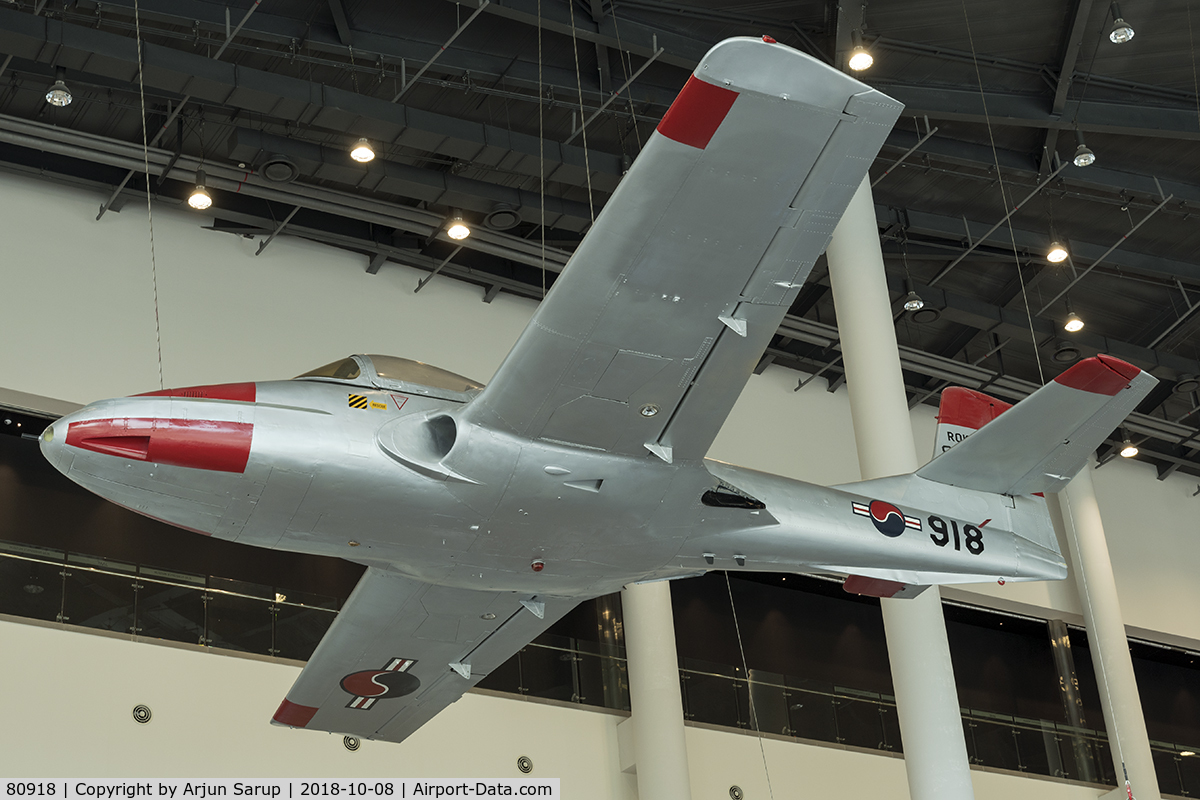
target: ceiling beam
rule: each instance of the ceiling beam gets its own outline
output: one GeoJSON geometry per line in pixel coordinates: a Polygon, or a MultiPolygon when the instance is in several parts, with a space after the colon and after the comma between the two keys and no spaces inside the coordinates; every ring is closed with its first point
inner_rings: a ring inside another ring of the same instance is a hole
{"type": "MultiPolygon", "coordinates": [[[[972,241],[978,241],[991,227],[985,223],[971,220],[965,221],[961,218],[926,212],[911,208],[900,210],[876,204],[877,221],[881,227],[896,224],[906,227],[910,233],[925,234],[958,242],[964,241],[969,230],[972,241]]],[[[1163,258],[1126,249],[1118,249],[1105,258],[1105,264],[1160,278],[1180,278],[1200,285],[1200,263],[1186,262],[1163,258]]],[[[1084,267],[1100,257],[1109,248],[1104,245],[1069,238],[1068,245],[1078,267],[1084,267]]],[[[1019,249],[1037,251],[1044,249],[1049,243],[1049,233],[1013,228],[1012,237],[1019,249]]],[[[1005,249],[1010,249],[1012,244],[1006,227],[993,233],[986,241],[1005,249]]]]}
{"type": "Polygon", "coordinates": [[[328,0],[328,3],[339,39],[342,44],[348,47],[352,47],[354,43],[353,36],[342,1],[343,0],[328,0]]]}
{"type": "MultiPolygon", "coordinates": [[[[695,39],[664,27],[657,27],[626,19],[615,22],[612,15],[605,16],[597,25],[597,30],[593,31],[576,26],[573,32],[567,2],[550,2],[546,0],[506,0],[487,5],[485,13],[516,21],[569,37],[574,34],[577,38],[646,57],[654,55],[657,46],[667,50],[658,60],[690,72],[714,43],[695,39]]],[[[478,7],[478,0],[466,0],[467,7],[478,7]]],[[[461,0],[446,0],[457,4],[461,0]]]]}
{"type": "MultiPolygon", "coordinates": [[[[1161,176],[1157,184],[1153,175],[1105,168],[1100,161],[1085,168],[1069,166],[1059,174],[1053,186],[1071,186],[1118,195],[1152,197],[1156,204],[1160,199],[1159,188],[1179,201],[1200,206],[1200,185],[1161,176]]],[[[919,152],[935,157],[939,161],[986,170],[994,167],[994,162],[998,160],[1002,169],[1025,174],[1032,179],[1036,179],[1039,168],[1038,162],[1032,155],[1011,150],[998,149],[994,160],[992,149],[986,145],[959,141],[936,135],[922,145],[919,152]]],[[[884,146],[906,150],[918,141],[919,136],[910,130],[894,128],[884,146]]]]}
{"type": "MultiPolygon", "coordinates": [[[[346,90],[315,85],[303,79],[215,61],[202,55],[146,42],[142,47],[145,64],[144,79],[147,89],[177,97],[191,95],[194,100],[297,122],[301,124],[435,152],[486,166],[504,161],[507,170],[534,176],[539,175],[538,158],[544,156],[547,179],[582,186],[587,184],[589,166],[593,187],[612,192],[622,173],[621,157],[589,149],[586,160],[583,148],[546,140],[543,151],[536,136],[410,107],[346,90]]],[[[137,84],[137,43],[130,38],[0,7],[0,51],[37,62],[53,57],[55,62],[83,75],[101,69],[105,76],[137,84]]]]}
{"type": "Polygon", "coordinates": [[[1090,132],[1196,141],[1200,139],[1200,125],[1194,105],[1177,104],[1173,107],[1140,105],[1091,100],[1065,100],[1061,113],[1050,112],[1042,95],[1016,94],[961,88],[938,88],[890,82],[873,82],[874,87],[906,105],[903,115],[918,118],[926,116],[932,119],[1042,129],[1078,129],[1090,132]]]}
{"type": "MultiPolygon", "coordinates": [[[[1061,115],[1066,103],[1067,95],[1073,80],[1076,64],[1081,47],[1085,30],[1092,6],[1092,0],[1075,0],[1070,27],[1066,33],[1055,92],[1051,105],[1051,113],[1061,115]]],[[[1046,134],[1039,170],[1039,174],[1049,174],[1053,169],[1053,156],[1057,145],[1058,129],[1049,127],[1046,134]]]]}

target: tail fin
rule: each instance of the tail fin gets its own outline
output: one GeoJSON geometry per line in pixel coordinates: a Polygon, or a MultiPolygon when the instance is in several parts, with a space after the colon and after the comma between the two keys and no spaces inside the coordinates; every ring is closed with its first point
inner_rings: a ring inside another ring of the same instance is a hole
{"type": "Polygon", "coordinates": [[[938,424],[935,438],[934,457],[941,455],[1013,406],[977,391],[961,387],[950,387],[942,391],[939,407],[938,424]]]}
{"type": "Polygon", "coordinates": [[[1010,496],[1061,490],[1084,466],[1088,457],[1153,388],[1157,380],[1134,365],[1103,355],[1081,361],[1013,407],[976,392],[947,390],[951,397],[943,396],[942,406],[946,420],[939,414],[939,435],[955,436],[957,442],[938,440],[938,445],[953,444],[916,472],[916,476],[943,484],[1010,496]],[[966,433],[974,423],[983,423],[976,433],[966,433]]]}

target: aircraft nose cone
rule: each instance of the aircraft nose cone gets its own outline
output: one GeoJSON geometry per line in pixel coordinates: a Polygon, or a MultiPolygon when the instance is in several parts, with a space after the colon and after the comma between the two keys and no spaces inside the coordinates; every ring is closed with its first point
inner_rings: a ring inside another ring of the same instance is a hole
{"type": "Polygon", "coordinates": [[[39,445],[44,458],[61,471],[65,473],[67,466],[63,462],[66,455],[64,443],[69,423],[66,418],[62,418],[47,426],[39,438],[39,445]]]}

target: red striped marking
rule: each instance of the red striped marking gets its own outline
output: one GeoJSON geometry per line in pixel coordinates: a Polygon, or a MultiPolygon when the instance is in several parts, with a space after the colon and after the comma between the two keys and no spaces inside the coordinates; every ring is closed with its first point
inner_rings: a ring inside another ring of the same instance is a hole
{"type": "Polygon", "coordinates": [[[117,418],[70,422],[65,443],[71,446],[128,459],[151,462],[167,465],[237,473],[244,473],[252,444],[253,425],[249,423],[203,420],[136,418],[117,418]]]}
{"type": "Polygon", "coordinates": [[[942,391],[937,422],[959,426],[977,430],[1013,406],[980,392],[960,387],[950,387],[942,391]]]}
{"type": "Polygon", "coordinates": [[[293,703],[285,698],[273,716],[273,720],[278,723],[294,727],[305,727],[311,720],[319,708],[305,706],[293,703]]]}
{"type": "Polygon", "coordinates": [[[1113,396],[1126,387],[1141,371],[1138,367],[1110,356],[1100,355],[1079,362],[1053,380],[1071,388],[1098,394],[1113,396]]]}
{"type": "Polygon", "coordinates": [[[249,402],[256,402],[256,384],[252,382],[240,383],[196,386],[156,391],[135,395],[148,397],[155,396],[195,398],[249,402]]]}
{"type": "Polygon", "coordinates": [[[661,133],[678,142],[701,149],[705,148],[726,116],[738,96],[737,92],[705,82],[692,75],[656,129],[661,133]]]}

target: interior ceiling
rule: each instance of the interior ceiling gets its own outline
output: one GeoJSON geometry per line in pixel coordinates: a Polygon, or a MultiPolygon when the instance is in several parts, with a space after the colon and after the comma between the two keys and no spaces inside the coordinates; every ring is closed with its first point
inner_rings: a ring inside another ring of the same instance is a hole
{"type": "MultiPolygon", "coordinates": [[[[911,403],[931,402],[949,381],[1018,399],[1083,356],[1109,352],[1153,372],[1162,383],[1126,425],[1162,478],[1179,468],[1200,476],[1197,381],[1200,361],[1200,104],[1194,41],[1200,37],[1200,8],[1164,0],[1130,1],[1124,11],[1137,36],[1122,46],[1110,43],[1111,7],[1091,0],[878,0],[868,6],[815,1],[491,0],[384,2],[380,0],[137,0],[58,0],[4,0],[0,13],[0,167],[94,188],[103,211],[145,197],[147,177],[160,202],[182,203],[202,165],[215,201],[201,224],[270,241],[271,234],[302,236],[359,252],[370,273],[393,261],[481,285],[486,302],[502,290],[540,298],[705,51],[723,37],[766,34],[832,64],[843,64],[856,28],[875,57],[874,67],[857,76],[908,105],[870,172],[911,403]],[[459,247],[443,233],[450,210],[462,209],[476,232],[459,247]],[[1060,266],[1044,261],[1052,227],[1070,243],[1071,259],[1060,266]],[[380,156],[368,166],[350,161],[347,148],[360,137],[370,138],[380,156]],[[59,69],[75,100],[63,109],[44,100],[59,69]],[[1094,166],[1074,167],[1077,130],[1098,157],[1094,166]],[[928,305],[917,314],[902,311],[907,278],[928,305]],[[1075,335],[1062,331],[1068,300],[1088,325],[1075,335]],[[143,153],[142,95],[151,147],[143,153]],[[994,227],[1017,204],[1009,225],[994,227]]],[[[763,359],[841,383],[834,309],[822,260],[763,359]]]]}

